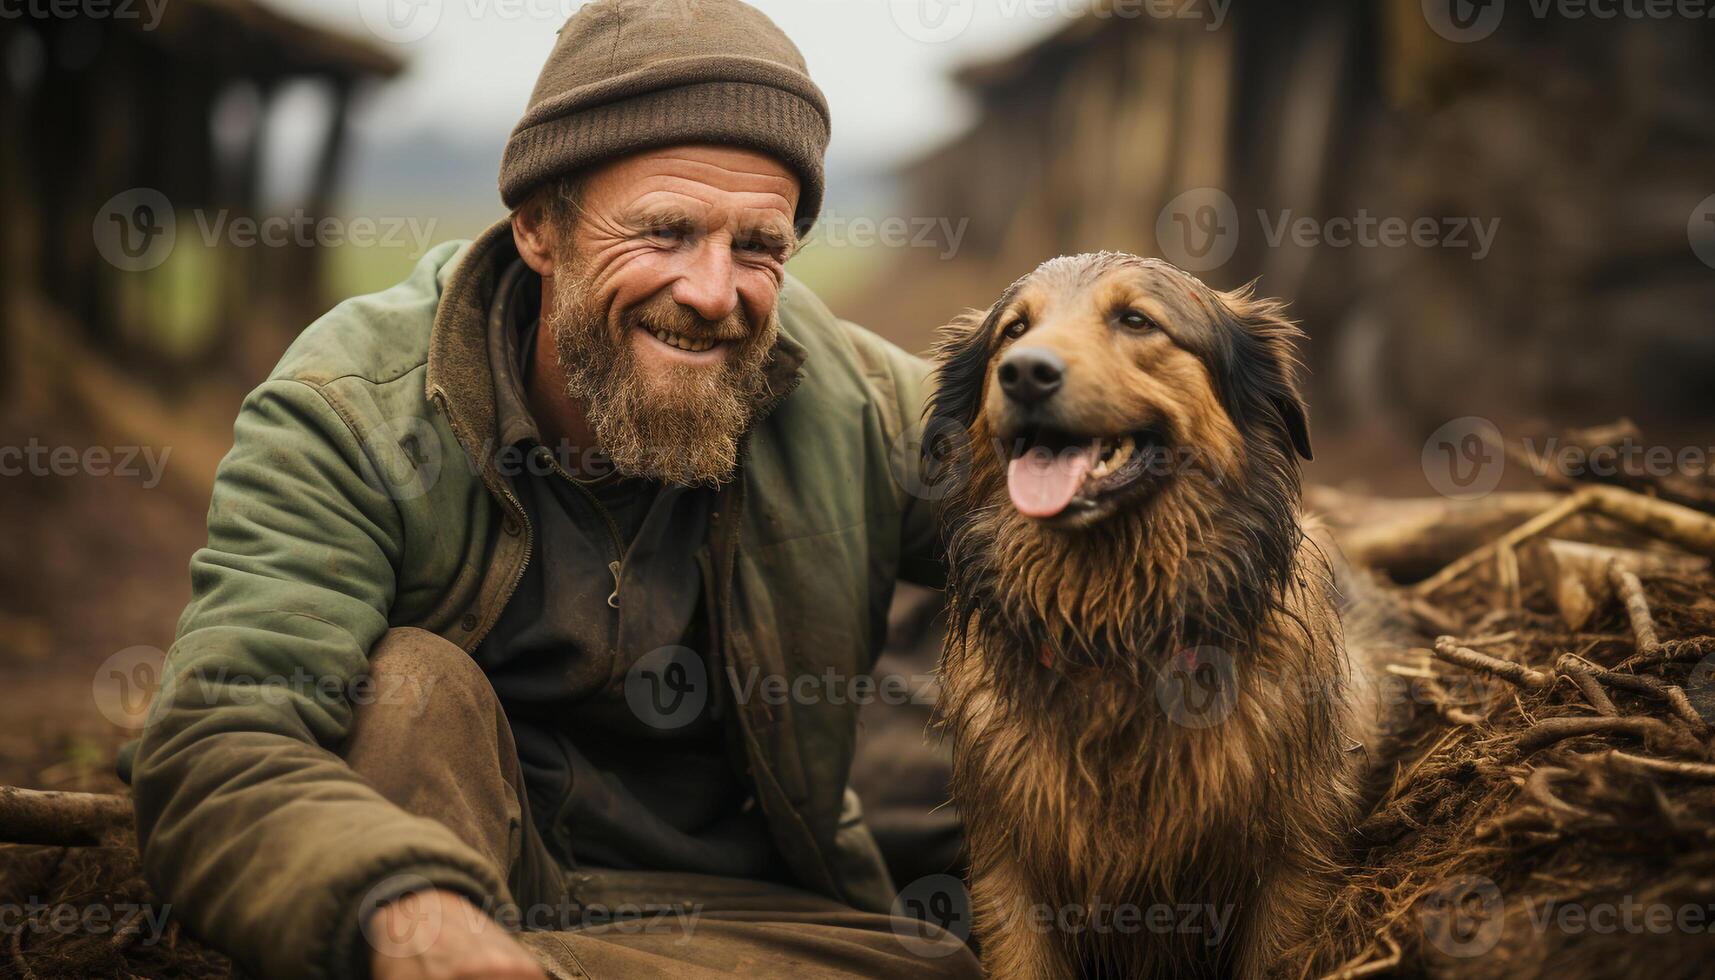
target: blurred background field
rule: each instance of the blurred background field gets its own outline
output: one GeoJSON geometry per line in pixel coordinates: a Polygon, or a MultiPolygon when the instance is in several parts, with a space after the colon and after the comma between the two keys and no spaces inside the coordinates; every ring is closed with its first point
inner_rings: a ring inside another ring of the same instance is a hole
{"type": "MultiPolygon", "coordinates": [[[[1434,0],[1121,2],[1117,0],[757,0],[798,42],[833,108],[825,220],[791,268],[841,314],[921,351],[937,326],[1055,253],[1113,248],[1169,257],[1226,289],[1255,279],[1305,323],[1318,454],[1311,480],[1424,496],[1434,490],[1420,462],[1427,437],[1453,419],[1480,415],[1508,437],[1632,416],[1657,440],[1715,445],[1715,21],[1681,16],[1602,19],[1514,2],[1495,23],[1448,21],[1434,0]],[[1364,217],[1434,224],[1430,244],[1340,243],[1364,217]],[[1307,238],[1273,231],[1308,217],[1307,238]]],[[[185,570],[237,405],[301,328],[339,299],[398,281],[431,243],[471,236],[503,215],[495,185],[500,151],[571,0],[141,0],[110,5],[22,5],[0,28],[0,447],[148,447],[170,454],[158,480],[77,470],[0,476],[0,782],[74,789],[112,787],[108,750],[126,731],[92,708],[91,678],[107,658],[138,645],[165,648],[189,588],[185,570]],[[281,239],[250,240],[271,219],[281,239]]]]}

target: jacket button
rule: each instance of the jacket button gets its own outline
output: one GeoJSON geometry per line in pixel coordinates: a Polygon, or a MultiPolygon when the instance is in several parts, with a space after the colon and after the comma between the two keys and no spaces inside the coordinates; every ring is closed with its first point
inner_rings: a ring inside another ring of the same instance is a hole
{"type": "Polygon", "coordinates": [[[473,613],[467,613],[463,618],[461,622],[462,629],[467,632],[474,632],[478,625],[478,617],[473,613]]]}
{"type": "Polygon", "coordinates": [[[503,528],[505,533],[510,536],[517,536],[520,530],[520,526],[516,519],[509,515],[505,519],[503,523],[503,528]]]}

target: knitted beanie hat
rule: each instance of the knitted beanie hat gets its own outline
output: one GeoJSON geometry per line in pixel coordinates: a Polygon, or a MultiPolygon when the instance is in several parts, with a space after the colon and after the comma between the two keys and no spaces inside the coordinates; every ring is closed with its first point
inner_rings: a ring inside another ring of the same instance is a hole
{"type": "Polygon", "coordinates": [[[809,77],[800,51],[768,17],[740,0],[596,0],[582,7],[564,26],[530,97],[527,111],[510,136],[501,165],[500,190],[505,205],[515,209],[539,185],[595,163],[645,149],[700,142],[733,145],[767,153],[794,170],[802,184],[795,222],[802,233],[814,223],[823,197],[823,159],[831,123],[825,96],[809,77]]]}

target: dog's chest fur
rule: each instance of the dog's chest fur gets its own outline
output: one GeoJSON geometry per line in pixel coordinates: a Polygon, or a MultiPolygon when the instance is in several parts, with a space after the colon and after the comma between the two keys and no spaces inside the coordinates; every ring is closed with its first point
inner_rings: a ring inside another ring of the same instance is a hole
{"type": "Polygon", "coordinates": [[[955,738],[955,791],[969,827],[979,930],[985,936],[1025,916],[1061,915],[1063,909],[1131,908],[1132,932],[1048,929],[1026,971],[1047,957],[1072,976],[1227,975],[1250,973],[1314,915],[1315,886],[1337,862],[1329,851],[1356,804],[1360,758],[1349,750],[1362,737],[1326,567],[1302,547],[1279,606],[1242,641],[1125,651],[1147,667],[1135,673],[1041,663],[1041,654],[977,620],[948,653],[944,680],[948,721],[955,738]],[[1173,676],[1175,657],[1190,657],[1205,668],[1202,708],[1179,701],[1190,678],[1173,676]]]}

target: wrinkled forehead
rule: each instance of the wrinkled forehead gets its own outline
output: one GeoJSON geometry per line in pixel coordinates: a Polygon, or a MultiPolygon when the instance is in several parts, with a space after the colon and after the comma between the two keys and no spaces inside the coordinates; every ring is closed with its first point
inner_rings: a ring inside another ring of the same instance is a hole
{"type": "Polygon", "coordinates": [[[1104,315],[1119,308],[1132,307],[1152,318],[1174,341],[1194,351],[1206,351],[1217,345],[1218,320],[1213,292],[1202,282],[1166,262],[1129,255],[1101,254],[1050,259],[1016,285],[1004,312],[1029,315],[1035,323],[1046,323],[1066,317],[1084,318],[1104,315]]]}

